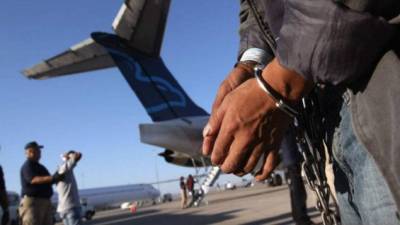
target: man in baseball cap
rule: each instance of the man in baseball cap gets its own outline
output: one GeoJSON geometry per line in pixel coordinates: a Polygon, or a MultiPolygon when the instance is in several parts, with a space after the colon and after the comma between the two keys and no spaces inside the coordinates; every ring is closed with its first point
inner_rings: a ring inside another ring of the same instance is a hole
{"type": "Polygon", "coordinates": [[[41,156],[41,150],[43,146],[38,144],[35,140],[25,145],[25,154],[27,159],[23,165],[20,173],[22,192],[21,190],[22,202],[19,210],[22,223],[22,225],[53,225],[53,216],[52,207],[50,199],[53,194],[52,184],[58,182],[64,178],[57,172],[52,176],[43,165],[39,163],[41,156]]]}

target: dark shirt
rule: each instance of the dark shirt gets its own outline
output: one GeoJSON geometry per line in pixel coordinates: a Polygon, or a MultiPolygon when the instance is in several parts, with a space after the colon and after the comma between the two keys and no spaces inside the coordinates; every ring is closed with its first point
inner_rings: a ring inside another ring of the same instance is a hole
{"type": "Polygon", "coordinates": [[[4,175],[1,165],[0,168],[0,205],[3,210],[7,210],[8,208],[7,194],[5,184],[4,175]]]}
{"type": "Polygon", "coordinates": [[[194,185],[194,181],[193,177],[188,177],[187,180],[186,184],[187,188],[189,191],[193,191],[194,185]]]}
{"type": "Polygon", "coordinates": [[[0,165],[0,191],[4,191],[6,190],[5,186],[4,175],[2,167],[0,165]]]}
{"type": "Polygon", "coordinates": [[[22,196],[26,195],[30,197],[49,198],[52,196],[53,192],[51,184],[31,184],[32,179],[36,176],[50,176],[50,174],[46,168],[42,165],[40,163],[29,160],[27,160],[23,165],[20,172],[22,189],[21,196],[22,196]]]}

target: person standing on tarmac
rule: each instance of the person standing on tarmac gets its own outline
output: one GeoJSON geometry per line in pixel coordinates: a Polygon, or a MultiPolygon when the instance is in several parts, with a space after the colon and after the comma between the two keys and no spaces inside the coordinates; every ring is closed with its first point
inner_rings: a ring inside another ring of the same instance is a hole
{"type": "Polygon", "coordinates": [[[77,183],[74,175],[73,170],[83,155],[79,152],[73,151],[71,150],[63,155],[63,159],[64,163],[58,168],[58,173],[62,174],[66,177],[61,181],[56,184],[58,195],[58,205],[57,210],[60,214],[64,224],[67,225],[78,225],[82,224],[81,217],[81,207],[80,200],[77,183]]]}
{"type": "Polygon", "coordinates": [[[191,200],[188,206],[189,207],[191,207],[195,200],[195,196],[194,185],[195,182],[193,177],[190,173],[186,181],[186,184],[188,193],[192,194],[191,195],[191,200]]]}
{"type": "Polygon", "coordinates": [[[187,189],[184,178],[183,176],[180,177],[180,181],[181,197],[181,207],[182,209],[186,208],[187,198],[187,189]]]}
{"type": "Polygon", "coordinates": [[[25,145],[25,152],[27,159],[23,165],[20,172],[21,184],[22,189],[21,193],[22,199],[21,204],[19,209],[22,225],[53,225],[53,214],[52,205],[50,199],[53,194],[52,184],[61,181],[64,177],[57,172],[52,176],[43,165],[39,163],[41,156],[41,150],[43,146],[34,141],[25,145]]]}
{"type": "Polygon", "coordinates": [[[7,194],[5,183],[3,170],[1,166],[0,167],[0,205],[3,211],[3,214],[1,218],[1,225],[5,225],[8,224],[9,220],[9,210],[8,208],[9,206],[7,194]]]}

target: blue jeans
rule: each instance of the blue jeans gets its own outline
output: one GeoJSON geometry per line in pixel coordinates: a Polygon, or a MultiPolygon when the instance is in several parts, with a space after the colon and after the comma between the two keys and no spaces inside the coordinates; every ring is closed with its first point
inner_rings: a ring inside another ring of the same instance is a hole
{"type": "Polygon", "coordinates": [[[341,119],[339,126],[335,130],[333,141],[333,148],[332,148],[334,160],[335,184],[342,223],[344,225],[391,225],[400,224],[396,215],[397,208],[391,193],[386,182],[370,154],[360,142],[358,142],[352,127],[350,110],[346,101],[342,106],[340,113],[341,119]]]}
{"type": "Polygon", "coordinates": [[[73,208],[68,210],[60,214],[63,221],[64,225],[80,225],[82,224],[81,219],[81,208],[79,207],[75,207],[73,208]]]}

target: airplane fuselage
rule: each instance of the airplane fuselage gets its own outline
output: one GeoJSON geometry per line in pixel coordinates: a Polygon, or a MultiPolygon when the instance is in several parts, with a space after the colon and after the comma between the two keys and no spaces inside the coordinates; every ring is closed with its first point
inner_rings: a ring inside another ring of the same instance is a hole
{"type": "Polygon", "coordinates": [[[202,135],[202,131],[208,120],[209,116],[199,116],[193,117],[182,118],[159,122],[155,122],[150,124],[139,124],[141,142],[148,144],[157,146],[179,152],[187,155],[194,158],[202,157],[201,150],[202,142],[203,138],[202,135]]]}

